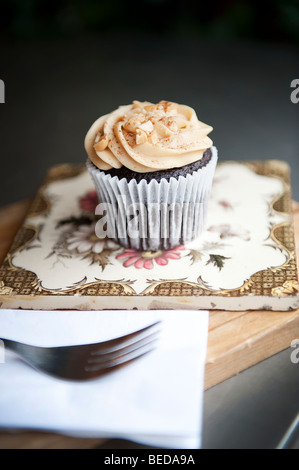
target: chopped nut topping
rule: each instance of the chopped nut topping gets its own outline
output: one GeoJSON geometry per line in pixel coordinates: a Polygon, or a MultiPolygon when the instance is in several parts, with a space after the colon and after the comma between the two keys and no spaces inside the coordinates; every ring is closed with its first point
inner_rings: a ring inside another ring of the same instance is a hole
{"type": "Polygon", "coordinates": [[[137,145],[145,143],[147,140],[147,136],[146,132],[141,129],[137,128],[136,131],[136,143],[137,145]]]}
{"type": "Polygon", "coordinates": [[[163,100],[156,104],[153,104],[149,102],[142,102],[135,100],[131,108],[122,118],[124,130],[131,134],[135,134],[135,141],[137,145],[144,143],[148,141],[154,145],[158,143],[160,139],[166,139],[180,130],[188,127],[188,121],[183,114],[179,113],[178,109],[176,104],[168,101],[163,100]]]}
{"type": "Polygon", "coordinates": [[[98,137],[98,141],[96,138],[96,143],[94,145],[94,149],[99,152],[105,150],[107,148],[109,141],[108,142],[108,138],[105,134],[104,136],[100,138],[101,137],[97,136],[98,137]]]}
{"type": "Polygon", "coordinates": [[[143,107],[141,106],[143,106],[141,102],[137,100],[134,100],[133,102],[132,109],[141,108],[143,107]]]}
{"type": "Polygon", "coordinates": [[[153,131],[154,127],[152,122],[150,121],[146,121],[148,122],[144,122],[144,123],[139,125],[138,128],[141,129],[147,133],[149,133],[153,131]]]}
{"type": "Polygon", "coordinates": [[[179,130],[177,129],[186,128],[187,126],[187,121],[184,119],[178,116],[169,116],[171,117],[166,117],[162,119],[163,124],[165,124],[171,131],[176,132],[179,130]]]}
{"type": "Polygon", "coordinates": [[[159,142],[159,138],[157,133],[154,129],[154,131],[150,133],[148,141],[154,145],[158,143],[159,142]]]}
{"type": "Polygon", "coordinates": [[[144,109],[147,113],[151,113],[158,109],[156,106],[157,105],[146,105],[145,107],[144,105],[144,109]]]}
{"type": "Polygon", "coordinates": [[[163,111],[159,110],[155,110],[155,111],[149,114],[149,118],[148,119],[154,124],[158,121],[162,119],[165,115],[165,113],[163,111]]]}
{"type": "Polygon", "coordinates": [[[170,136],[172,132],[171,131],[166,125],[161,122],[163,121],[158,121],[155,125],[155,127],[158,133],[163,137],[168,137],[170,136]]]}
{"type": "Polygon", "coordinates": [[[128,131],[129,132],[131,132],[135,133],[137,128],[141,126],[140,125],[146,121],[146,120],[145,116],[141,113],[138,113],[129,119],[124,125],[124,129],[128,131]]]}

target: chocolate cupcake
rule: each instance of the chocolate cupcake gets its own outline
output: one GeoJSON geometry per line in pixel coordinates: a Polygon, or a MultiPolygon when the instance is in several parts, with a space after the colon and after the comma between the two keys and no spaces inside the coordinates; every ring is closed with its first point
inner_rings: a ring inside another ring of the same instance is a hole
{"type": "Polygon", "coordinates": [[[185,244],[200,236],[204,229],[209,196],[217,160],[217,151],[208,135],[212,131],[212,127],[200,122],[192,108],[167,101],[161,101],[157,104],[135,101],[131,105],[121,106],[111,113],[101,117],[90,127],[85,139],[85,148],[88,155],[87,166],[95,184],[100,202],[97,212],[101,217],[95,230],[99,238],[107,236],[127,248],[154,251],[160,249],[169,249],[181,244],[185,244]]]}

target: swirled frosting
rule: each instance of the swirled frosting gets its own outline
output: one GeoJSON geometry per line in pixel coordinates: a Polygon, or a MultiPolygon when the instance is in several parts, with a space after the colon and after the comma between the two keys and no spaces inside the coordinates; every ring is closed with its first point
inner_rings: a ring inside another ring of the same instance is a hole
{"type": "Polygon", "coordinates": [[[90,160],[101,170],[117,169],[124,166],[133,171],[140,173],[150,172],[181,167],[201,159],[205,150],[214,144],[208,136],[213,128],[198,120],[196,113],[191,107],[167,101],[161,101],[156,104],[148,102],[133,101],[130,105],[120,107],[114,111],[101,117],[95,121],[87,133],[84,145],[90,160]]]}

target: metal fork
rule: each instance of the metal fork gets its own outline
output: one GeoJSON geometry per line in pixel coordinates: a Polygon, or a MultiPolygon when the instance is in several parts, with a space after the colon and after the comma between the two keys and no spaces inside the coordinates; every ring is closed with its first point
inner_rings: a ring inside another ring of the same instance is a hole
{"type": "Polygon", "coordinates": [[[77,345],[52,347],[40,347],[22,343],[16,341],[5,339],[0,339],[4,342],[4,346],[13,351],[32,367],[38,370],[55,377],[63,379],[83,381],[96,378],[106,374],[126,365],[147,354],[153,350],[157,339],[158,329],[156,328],[160,320],[141,329],[117,338],[97,343],[77,345]]]}

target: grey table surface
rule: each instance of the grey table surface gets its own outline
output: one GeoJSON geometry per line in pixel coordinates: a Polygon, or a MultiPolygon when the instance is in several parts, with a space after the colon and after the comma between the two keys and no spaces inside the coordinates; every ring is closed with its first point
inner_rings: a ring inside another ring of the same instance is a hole
{"type": "MultiPolygon", "coordinates": [[[[86,157],[83,146],[84,135],[91,124],[97,117],[135,99],[155,102],[164,99],[183,103],[194,107],[200,119],[213,126],[212,138],[219,151],[219,160],[256,160],[281,159],[290,164],[293,198],[299,202],[299,186],[297,182],[299,166],[299,105],[290,100],[292,79],[299,78],[299,50],[292,46],[255,43],[221,43],[203,42],[193,38],[154,36],[120,36],[107,34],[70,40],[2,44],[0,55],[0,77],[5,81],[6,103],[0,106],[1,168],[0,205],[5,205],[33,195],[40,185],[48,168],[53,165],[66,162],[75,163],[84,162],[86,157]]],[[[212,388],[204,393],[203,448],[275,448],[298,411],[299,405],[299,365],[291,362],[289,348],[212,388]]],[[[132,443],[109,441],[108,447],[135,447],[132,443]]]]}

